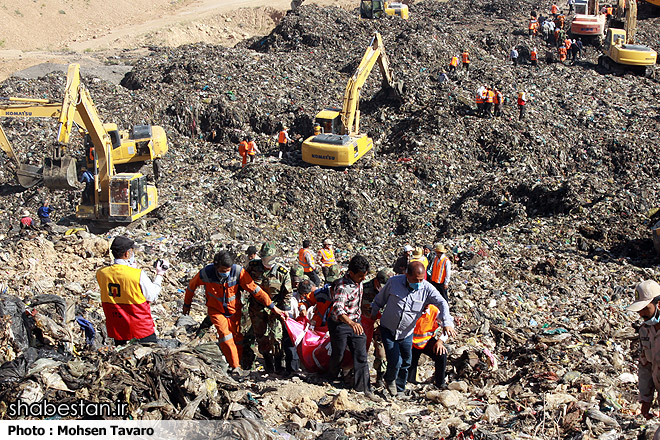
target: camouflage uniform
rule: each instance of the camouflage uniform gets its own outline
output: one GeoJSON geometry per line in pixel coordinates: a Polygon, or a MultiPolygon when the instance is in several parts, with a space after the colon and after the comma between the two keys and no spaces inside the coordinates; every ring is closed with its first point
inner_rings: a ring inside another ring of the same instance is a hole
{"type": "MultiPolygon", "coordinates": [[[[256,300],[250,298],[248,302],[249,306],[248,310],[259,352],[263,354],[266,370],[270,372],[280,365],[282,357],[286,355],[287,369],[297,370],[297,357],[294,346],[291,351],[291,341],[278,316],[272,313],[256,300]]],[[[270,269],[265,268],[261,259],[250,261],[247,271],[256,283],[267,293],[278,308],[288,312],[290,308],[292,292],[290,270],[280,262],[274,261],[270,269]]],[[[260,252],[260,257],[275,257],[275,246],[271,243],[264,243],[260,252]]]]}
{"type": "Polygon", "coordinates": [[[370,320],[371,312],[371,305],[378,291],[374,286],[374,282],[377,277],[382,286],[386,283],[388,278],[393,274],[390,269],[385,269],[378,272],[377,276],[373,279],[363,284],[362,311],[361,323],[367,337],[367,352],[369,349],[370,342],[373,341],[375,358],[373,366],[377,374],[377,383],[382,380],[386,367],[386,357],[383,345],[381,340],[378,320],[374,321],[370,320]]]}

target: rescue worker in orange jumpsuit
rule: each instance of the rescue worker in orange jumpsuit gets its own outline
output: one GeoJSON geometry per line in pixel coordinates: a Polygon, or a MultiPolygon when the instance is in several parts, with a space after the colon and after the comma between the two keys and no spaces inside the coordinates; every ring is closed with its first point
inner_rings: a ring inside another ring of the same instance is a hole
{"type": "Polygon", "coordinates": [[[451,72],[455,73],[457,69],[458,63],[458,56],[455,55],[451,58],[449,66],[448,71],[451,72]]]}
{"type": "Polygon", "coordinates": [[[320,278],[317,273],[317,268],[315,264],[313,252],[309,249],[310,245],[310,240],[303,240],[302,244],[302,248],[298,251],[298,262],[303,269],[306,276],[317,286],[321,284],[320,278]]]}
{"type": "Polygon", "coordinates": [[[213,264],[209,264],[197,273],[191,280],[186,288],[183,309],[183,315],[189,314],[196,289],[204,285],[206,300],[207,312],[218,333],[219,340],[218,344],[230,367],[230,372],[241,374],[240,362],[243,348],[243,337],[240,326],[242,312],[241,289],[248,292],[257,301],[277,315],[284,316],[284,312],[275,306],[269,295],[256,284],[246,270],[241,266],[234,264],[234,257],[228,251],[221,251],[214,256],[213,264]]]}
{"type": "Polygon", "coordinates": [[[533,17],[529,19],[528,30],[528,34],[530,37],[536,35],[538,27],[538,22],[535,17],[534,19],[533,17]]]}
{"type": "Polygon", "coordinates": [[[331,268],[326,280],[326,284],[320,287],[316,286],[311,280],[305,280],[300,283],[298,290],[301,305],[300,312],[305,314],[309,309],[314,308],[312,316],[310,318],[310,324],[313,329],[320,331],[327,331],[327,324],[328,317],[332,303],[332,298],[330,294],[330,288],[332,283],[337,279],[341,277],[340,268],[336,265],[331,268]]]}
{"type": "Polygon", "coordinates": [[[566,61],[567,57],[567,50],[565,46],[563,45],[558,48],[559,59],[562,63],[566,61]]]}
{"type": "Polygon", "coordinates": [[[559,13],[559,9],[557,5],[556,4],[552,4],[551,9],[551,14],[555,15],[559,13]]]}
{"type": "Polygon", "coordinates": [[[278,158],[281,159],[284,152],[286,152],[288,144],[291,140],[288,134],[288,131],[289,127],[285,126],[284,125],[282,129],[279,133],[278,136],[279,154],[278,158]]]}
{"type": "Polygon", "coordinates": [[[242,158],[242,165],[240,166],[244,167],[247,163],[247,158],[248,154],[247,153],[248,147],[248,143],[247,138],[245,138],[238,144],[238,148],[239,154],[242,158]]]}
{"type": "Polygon", "coordinates": [[[437,388],[441,388],[445,386],[445,381],[447,358],[447,350],[444,345],[444,341],[448,338],[442,335],[442,330],[437,318],[439,311],[435,305],[429,304],[422,315],[417,321],[413,333],[413,342],[412,357],[408,377],[410,383],[418,383],[417,370],[419,360],[422,354],[428,355],[435,362],[434,383],[437,388]]]}

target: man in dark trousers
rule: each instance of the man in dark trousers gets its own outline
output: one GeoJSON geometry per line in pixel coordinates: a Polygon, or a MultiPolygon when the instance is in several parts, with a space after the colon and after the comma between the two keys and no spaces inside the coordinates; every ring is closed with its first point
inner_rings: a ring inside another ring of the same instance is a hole
{"type": "Polygon", "coordinates": [[[335,380],[339,373],[344,353],[347,347],[353,356],[354,368],[354,379],[353,388],[357,391],[363,391],[367,398],[374,399],[370,384],[369,368],[367,359],[366,336],[360,323],[363,288],[362,284],[369,270],[369,264],[365,257],[356,254],[349,263],[348,270],[344,276],[333,283],[331,290],[331,295],[333,302],[328,321],[332,350],[329,367],[328,376],[331,381],[335,380]]]}

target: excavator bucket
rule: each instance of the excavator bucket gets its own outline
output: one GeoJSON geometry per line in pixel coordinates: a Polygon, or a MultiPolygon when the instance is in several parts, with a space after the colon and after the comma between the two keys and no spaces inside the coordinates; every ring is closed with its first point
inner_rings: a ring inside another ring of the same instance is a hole
{"type": "Polygon", "coordinates": [[[37,166],[25,164],[21,164],[17,172],[17,178],[20,185],[25,188],[30,188],[41,182],[43,179],[42,168],[37,166]]]}
{"type": "Polygon", "coordinates": [[[51,190],[76,190],[80,188],[77,177],[76,161],[73,157],[66,155],[59,155],[56,149],[56,153],[51,157],[44,158],[43,175],[44,185],[51,190]]]}

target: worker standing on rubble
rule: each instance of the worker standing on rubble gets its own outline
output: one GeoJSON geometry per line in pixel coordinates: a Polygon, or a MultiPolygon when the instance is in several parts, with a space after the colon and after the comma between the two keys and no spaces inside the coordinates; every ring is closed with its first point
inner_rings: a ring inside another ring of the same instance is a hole
{"type": "Polygon", "coordinates": [[[350,260],[347,273],[341,278],[333,283],[331,290],[331,296],[333,301],[328,322],[332,351],[329,364],[328,375],[329,380],[334,381],[338,376],[345,350],[349,349],[353,357],[354,378],[353,389],[364,392],[366,397],[374,399],[371,389],[366,344],[366,336],[360,323],[363,288],[362,284],[369,269],[369,264],[365,257],[357,255],[350,260]]]}
{"type": "Polygon", "coordinates": [[[243,336],[240,328],[242,312],[241,289],[249,293],[254,300],[270,310],[277,315],[283,315],[282,310],[278,309],[267,294],[256,284],[242,266],[234,264],[234,258],[228,251],[221,251],[214,256],[213,263],[206,266],[197,273],[190,281],[186,289],[183,308],[183,315],[189,314],[196,289],[202,285],[205,290],[207,312],[218,333],[218,344],[229,365],[231,373],[241,374],[240,361],[243,349],[243,336]]]}
{"type": "Polygon", "coordinates": [[[502,116],[502,108],[504,100],[504,99],[503,95],[499,89],[495,88],[494,91],[495,95],[494,106],[494,117],[498,117],[502,116]]]}
{"type": "Polygon", "coordinates": [[[570,47],[570,51],[572,59],[572,64],[574,65],[577,61],[577,60],[581,55],[581,51],[580,46],[576,40],[573,40],[570,47]]]}
{"type": "Polygon", "coordinates": [[[319,251],[320,257],[320,261],[323,274],[327,283],[327,276],[330,268],[336,264],[333,247],[333,243],[331,239],[328,238],[323,241],[323,248],[319,251]]]}
{"type": "Polygon", "coordinates": [[[641,404],[641,415],[650,420],[655,417],[650,411],[656,392],[660,392],[660,307],[658,307],[658,300],[660,296],[660,285],[652,280],[647,280],[635,285],[635,301],[625,310],[636,312],[644,320],[638,331],[640,340],[640,355],[638,361],[638,378],[639,400],[641,404]]]}
{"type": "Polygon", "coordinates": [[[379,330],[377,324],[380,314],[378,314],[375,320],[371,318],[371,305],[377,294],[380,290],[394,274],[390,269],[383,269],[378,271],[375,277],[369,281],[363,284],[363,289],[361,317],[361,324],[366,335],[367,354],[372,341],[374,346],[374,361],[373,366],[377,373],[376,380],[376,387],[384,387],[384,377],[386,362],[385,352],[382,343],[379,330]]]}
{"type": "Polygon", "coordinates": [[[486,95],[484,101],[484,117],[490,118],[491,116],[491,112],[494,101],[494,93],[490,86],[486,86],[486,95]]]}
{"type": "Polygon", "coordinates": [[[255,158],[256,154],[260,153],[259,149],[257,147],[255,142],[252,137],[248,137],[247,140],[247,147],[246,151],[251,163],[255,162],[255,158]]]}
{"type": "Polygon", "coordinates": [[[49,206],[49,202],[46,200],[44,200],[41,207],[37,211],[37,215],[40,220],[40,225],[43,227],[47,227],[51,225],[52,220],[49,215],[55,210],[49,206]]]}
{"type": "Polygon", "coordinates": [[[387,359],[387,369],[384,377],[387,389],[392,396],[403,397],[408,379],[408,369],[411,365],[412,355],[413,332],[416,323],[422,314],[426,305],[431,304],[435,305],[440,309],[439,318],[442,323],[442,333],[455,337],[454,321],[449,312],[448,304],[440,293],[428,282],[424,278],[424,268],[421,262],[413,262],[408,265],[406,274],[391,277],[387,283],[377,295],[372,304],[371,313],[371,318],[375,319],[379,311],[384,307],[380,323],[380,330],[387,359]]]}
{"type": "Polygon", "coordinates": [[[404,273],[407,267],[409,260],[412,256],[414,249],[411,245],[405,245],[402,250],[402,253],[395,261],[392,268],[395,274],[400,274],[404,273]]]}
{"type": "Polygon", "coordinates": [[[450,73],[456,73],[458,64],[458,57],[457,55],[453,55],[451,58],[449,65],[448,70],[450,73]]]}
{"type": "Polygon", "coordinates": [[[539,25],[537,20],[536,17],[532,16],[529,20],[528,27],[528,36],[531,37],[535,36],[537,33],[539,25]]]}
{"type": "Polygon", "coordinates": [[[519,53],[515,47],[513,47],[510,52],[510,57],[512,61],[514,66],[517,66],[518,62],[519,53]]]}
{"type": "MultiPolygon", "coordinates": [[[[475,96],[475,100],[477,109],[477,116],[481,116],[484,112],[485,94],[486,89],[483,85],[478,88],[475,96]]],[[[402,272],[399,273],[403,273],[403,270],[402,272]]]]}
{"type": "Polygon", "coordinates": [[[239,155],[242,157],[242,165],[240,166],[244,167],[247,163],[247,159],[248,153],[247,155],[248,148],[248,144],[247,137],[246,137],[239,143],[238,148],[239,155]]]}
{"type": "Polygon", "coordinates": [[[568,13],[569,15],[573,13],[574,9],[575,0],[568,0],[568,2],[567,4],[569,8],[569,12],[568,13]]]}
{"type": "Polygon", "coordinates": [[[445,246],[437,242],[434,247],[435,255],[428,268],[427,273],[430,283],[440,292],[444,299],[448,302],[448,286],[451,279],[451,263],[449,258],[446,254],[447,250],[445,246]]]}
{"type": "Polygon", "coordinates": [[[86,167],[82,167],[82,174],[79,180],[80,183],[84,183],[85,185],[82,196],[82,203],[88,205],[94,202],[93,198],[94,188],[94,176],[86,167]]]}
{"type": "Polygon", "coordinates": [[[304,273],[309,279],[313,281],[316,286],[320,285],[321,283],[320,279],[317,273],[317,268],[314,260],[314,256],[311,250],[309,249],[310,245],[310,240],[303,240],[302,244],[302,248],[298,251],[298,263],[303,267],[304,273]]]}
{"type": "Polygon", "coordinates": [[[558,48],[559,61],[562,63],[563,63],[566,61],[567,57],[567,50],[565,45],[563,45],[558,48]]]}
{"type": "Polygon", "coordinates": [[[286,152],[288,145],[288,143],[292,141],[291,140],[288,133],[289,127],[285,126],[283,126],[281,131],[279,132],[278,137],[279,153],[278,158],[282,160],[282,154],[286,152]]]}
{"type": "Polygon", "coordinates": [[[434,379],[434,383],[437,388],[443,388],[445,383],[447,356],[447,350],[443,342],[448,338],[442,334],[441,325],[438,321],[439,309],[434,305],[429,304],[425,309],[422,315],[417,321],[413,333],[412,345],[413,345],[411,362],[408,381],[412,383],[418,383],[417,371],[419,360],[422,354],[429,356],[434,362],[435,366],[434,379]]]}
{"type": "Polygon", "coordinates": [[[470,62],[469,53],[467,49],[464,49],[462,52],[462,66],[466,73],[469,71],[470,62]]]}
{"type": "Polygon", "coordinates": [[[522,91],[518,92],[517,104],[519,109],[519,120],[525,119],[524,118],[526,112],[527,98],[527,97],[526,93],[522,91]]]}
{"type": "MultiPolygon", "coordinates": [[[[284,356],[287,373],[294,373],[299,371],[299,361],[295,347],[280,320],[282,316],[270,313],[264,305],[251,296],[249,300],[249,314],[259,351],[263,355],[266,372],[280,371],[282,359],[284,356]]],[[[247,269],[248,273],[252,278],[268,295],[278,308],[286,312],[290,310],[292,290],[290,270],[277,260],[277,252],[275,244],[271,242],[265,242],[259,252],[260,259],[254,260],[249,263],[247,269]]]]}
{"type": "Polygon", "coordinates": [[[115,345],[122,345],[129,341],[134,339],[142,343],[156,343],[155,327],[151,313],[150,303],[157,301],[161,288],[162,277],[170,266],[166,260],[158,260],[155,266],[156,276],[153,283],[144,271],[136,267],[134,248],[134,241],[124,236],[116,236],[113,241],[110,248],[114,261],[112,265],[97,270],[96,276],[101,292],[101,301],[106,320],[107,335],[115,340],[115,345]]]}
{"type": "Polygon", "coordinates": [[[530,52],[530,59],[531,65],[536,67],[538,64],[538,52],[536,47],[534,47],[530,52]]]}
{"type": "Polygon", "coordinates": [[[556,16],[559,12],[559,9],[557,5],[556,4],[552,4],[550,10],[551,14],[556,16]]]}

